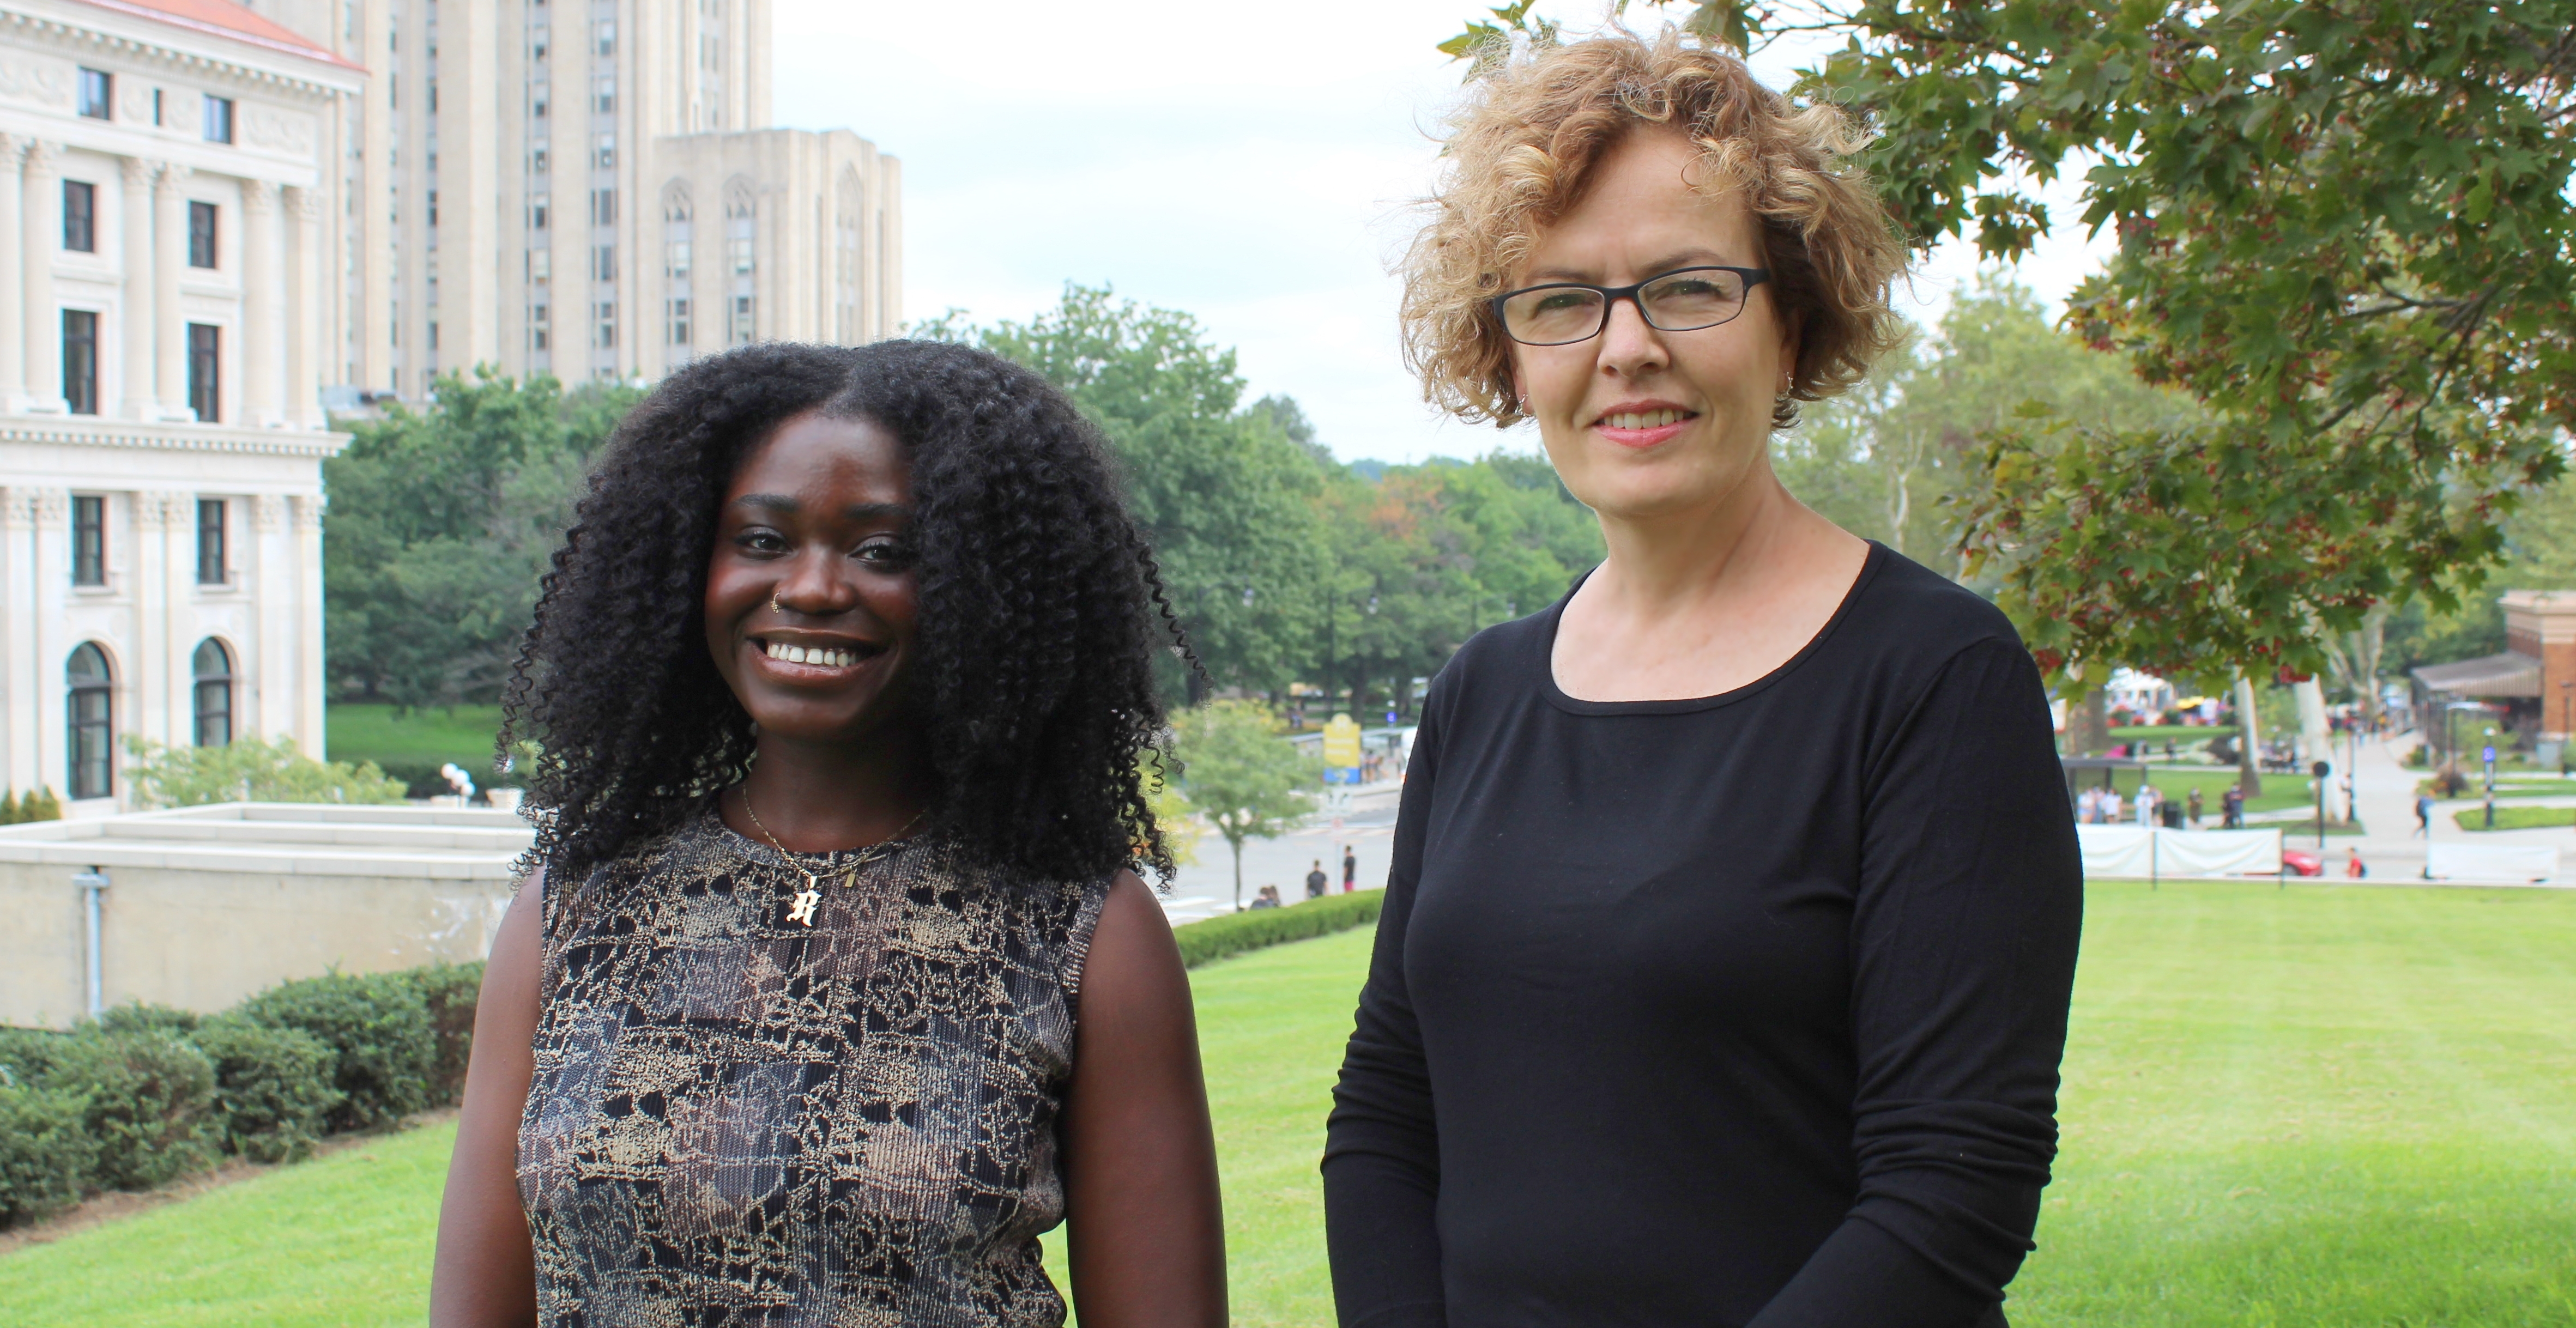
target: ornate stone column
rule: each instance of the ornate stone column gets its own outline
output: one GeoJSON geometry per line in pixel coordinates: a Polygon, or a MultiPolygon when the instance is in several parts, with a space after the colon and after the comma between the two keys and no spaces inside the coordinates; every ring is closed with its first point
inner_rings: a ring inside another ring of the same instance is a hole
{"type": "Polygon", "coordinates": [[[286,419],[293,426],[319,428],[326,424],[319,400],[320,383],[317,371],[319,303],[317,222],[322,199],[319,190],[289,186],[283,194],[290,234],[286,246],[285,316],[286,346],[286,419]]]}
{"type": "Polygon", "coordinates": [[[322,533],[325,499],[319,494],[291,496],[294,555],[298,572],[295,604],[296,660],[294,696],[298,698],[293,733],[303,751],[317,759],[326,759],[324,626],[322,533]]]}
{"type": "MultiPolygon", "coordinates": [[[[61,352],[61,317],[54,298],[53,261],[60,243],[59,228],[40,223],[22,226],[20,309],[27,409],[34,412],[64,412],[61,352]]],[[[36,200],[40,216],[48,214],[41,202],[50,197],[59,201],[58,177],[59,145],[38,141],[31,143],[25,161],[22,201],[36,200]]]]}
{"type": "MultiPolygon", "coordinates": [[[[27,390],[24,332],[28,322],[23,281],[25,262],[0,259],[0,411],[23,411],[27,390]]],[[[32,142],[20,135],[0,135],[0,256],[20,255],[36,237],[24,235],[21,222],[25,204],[22,170],[32,142]]]]}
{"type": "Polygon", "coordinates": [[[157,394],[163,419],[193,420],[189,407],[184,311],[180,299],[180,283],[187,259],[187,202],[181,190],[190,168],[165,163],[155,181],[153,204],[155,262],[153,266],[157,394]]]}
{"type": "Polygon", "coordinates": [[[157,163],[131,156],[122,161],[123,190],[120,223],[122,234],[122,416],[139,420],[157,418],[159,398],[155,354],[155,297],[153,227],[153,181],[160,171],[157,163]]]}
{"type": "Polygon", "coordinates": [[[280,346],[283,330],[280,325],[281,288],[279,219],[277,215],[278,187],[268,180],[243,180],[243,280],[242,329],[243,397],[241,421],[256,427],[281,424],[280,346]]]}

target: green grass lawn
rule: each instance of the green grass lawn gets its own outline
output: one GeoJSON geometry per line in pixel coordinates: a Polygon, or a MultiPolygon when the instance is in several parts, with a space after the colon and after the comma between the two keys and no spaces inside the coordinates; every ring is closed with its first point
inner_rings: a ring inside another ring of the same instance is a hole
{"type": "MultiPolygon", "coordinates": [[[[2535,1328],[2576,1324],[2576,1005],[2576,892],[2165,883],[2093,885],[2063,1101],[2064,1148],[2031,1257],[2009,1305],[2016,1328],[2347,1328],[2535,1328]]],[[[0,1260],[0,1321],[102,1326],[419,1323],[448,1127],[399,1136],[0,1260]]],[[[1331,1323],[1316,1166],[1329,1090],[1370,939],[1365,930],[1255,953],[1193,972],[1223,1162],[1235,1320],[1248,1326],[1331,1323]]]]}
{"type": "Polygon", "coordinates": [[[445,710],[418,710],[405,715],[388,705],[338,702],[326,708],[326,736],[329,758],[336,761],[435,766],[451,760],[475,772],[478,778],[492,762],[494,737],[500,723],[500,707],[467,705],[445,710]]]}
{"type": "MultiPolygon", "coordinates": [[[[2145,775],[2168,799],[2187,800],[2191,788],[2200,788],[2204,801],[2204,825],[2214,827],[2224,791],[2235,784],[2239,776],[2235,766],[2177,765],[2155,764],[2145,775]]],[[[2263,779],[2263,793],[2247,802],[2247,810],[2259,812],[2313,806],[2312,779],[2307,775],[2266,774],[2263,779]]],[[[2133,798],[2142,780],[2139,771],[2121,770],[2111,772],[2113,785],[2126,801],[2133,798]]],[[[2086,772],[2077,787],[2102,785],[2102,772],[2086,772]]]]}
{"type": "MultiPolygon", "coordinates": [[[[2498,801],[2492,829],[2501,830],[2576,826],[2576,808],[2513,805],[2498,801]]],[[[2480,832],[2488,829],[2483,806],[2474,806],[2453,812],[2453,820],[2460,830],[2480,832]]]]}
{"type": "Polygon", "coordinates": [[[2114,742],[2150,740],[2160,742],[2169,738],[2174,739],[2179,749],[2205,745],[2209,740],[2220,737],[2233,737],[2237,731],[2235,725],[2134,725],[2112,727],[2107,731],[2114,742]]]}

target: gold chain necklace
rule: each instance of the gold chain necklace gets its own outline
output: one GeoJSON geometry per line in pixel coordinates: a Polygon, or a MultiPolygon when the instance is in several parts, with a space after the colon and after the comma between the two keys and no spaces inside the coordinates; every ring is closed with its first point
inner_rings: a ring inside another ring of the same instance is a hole
{"type": "MultiPolygon", "coordinates": [[[[810,928],[815,908],[821,897],[819,882],[814,873],[797,864],[792,855],[758,817],[749,799],[748,788],[745,784],[740,790],[745,811],[755,826],[792,869],[804,876],[807,888],[796,896],[788,915],[790,920],[810,928]]],[[[885,856],[926,814],[926,807],[894,833],[878,843],[861,848],[843,873],[841,884],[846,888],[854,884],[857,870],[885,856]]]]}

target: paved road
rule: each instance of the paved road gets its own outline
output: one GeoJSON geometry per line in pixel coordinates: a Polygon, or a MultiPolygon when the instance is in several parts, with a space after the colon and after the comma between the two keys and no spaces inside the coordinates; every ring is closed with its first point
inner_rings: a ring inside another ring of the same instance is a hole
{"type": "MultiPolygon", "coordinates": [[[[1357,881],[1362,889],[1383,887],[1387,873],[1400,783],[1389,782],[1353,790],[1336,832],[1332,813],[1321,813],[1300,829],[1274,840],[1252,840],[1243,847],[1242,898],[1247,905],[1263,884],[1278,885],[1282,898],[1293,905],[1304,897],[1304,878],[1315,860],[1322,861],[1332,892],[1341,890],[1340,846],[1351,845],[1358,859],[1357,881]]],[[[1194,845],[1198,861],[1181,867],[1163,903],[1168,918],[1176,924],[1234,911],[1234,861],[1225,839],[1209,830],[1194,845]]]]}
{"type": "MultiPolygon", "coordinates": [[[[2410,732],[2361,743],[2355,770],[2355,802],[2365,833],[2359,837],[2327,836],[2326,849],[2330,878],[2342,879],[2346,847],[2357,847],[2373,881],[2420,883],[2426,859],[2426,839],[2417,833],[2414,811],[2415,790],[2426,772],[2402,765],[2401,758],[2418,744],[2410,732]]],[[[2485,845],[2543,844],[2562,849],[2562,866],[2558,884],[2568,884],[2576,872],[2576,831],[2566,827],[2467,833],[2458,829],[2451,813],[2482,804],[2479,798],[2437,801],[2432,816],[2432,836],[2445,842],[2467,842],[2485,845]]],[[[2514,805],[2576,806],[2576,797],[2515,798],[2514,805]]],[[[2291,834],[2286,841],[2290,846],[2313,848],[2316,840],[2291,834]]],[[[2296,779],[2298,788],[2308,786],[2305,777],[2269,776],[2266,780],[2296,779]]]]}

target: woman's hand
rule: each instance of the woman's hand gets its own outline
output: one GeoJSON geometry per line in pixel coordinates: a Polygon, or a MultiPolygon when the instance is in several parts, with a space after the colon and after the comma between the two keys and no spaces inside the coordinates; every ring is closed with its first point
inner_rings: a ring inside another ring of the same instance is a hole
{"type": "Polygon", "coordinates": [[[543,871],[522,884],[497,933],[478,998],[472,1047],[456,1141],[442,1203],[431,1290],[430,1321],[434,1328],[510,1328],[537,1323],[533,1252],[516,1177],[519,1127],[533,1072],[533,1039],[539,1017],[540,947],[543,871]]]}
{"type": "Polygon", "coordinates": [[[1113,885],[1090,946],[1079,996],[1074,1072],[1062,1126],[1073,1299],[1084,1328],[1223,1328],[1227,1321],[1223,1231],[1216,1163],[1188,982],[1167,920],[1141,880],[1122,870],[1113,885]]]}

